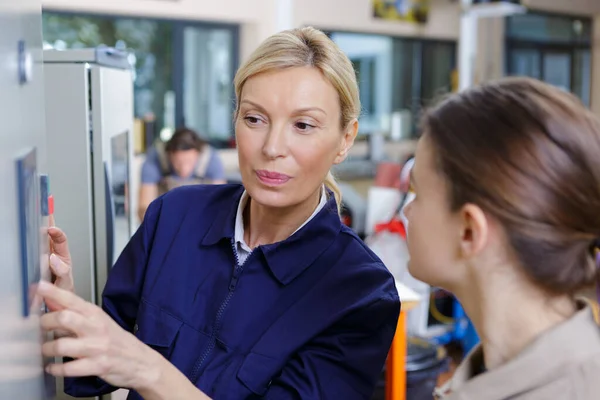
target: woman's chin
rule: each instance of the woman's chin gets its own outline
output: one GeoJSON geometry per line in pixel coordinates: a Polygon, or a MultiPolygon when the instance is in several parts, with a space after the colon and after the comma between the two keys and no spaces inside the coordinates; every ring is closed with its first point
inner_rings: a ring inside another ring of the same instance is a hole
{"type": "Polygon", "coordinates": [[[414,264],[412,260],[413,259],[409,259],[407,263],[407,269],[411,276],[415,278],[416,279],[420,279],[415,276],[415,269],[414,264]]]}
{"type": "Polygon", "coordinates": [[[407,267],[408,271],[413,278],[428,284],[430,284],[431,281],[427,275],[423,273],[423,269],[418,267],[415,262],[411,259],[408,260],[407,267]]]}
{"type": "Polygon", "coordinates": [[[246,187],[246,189],[253,201],[265,207],[274,208],[285,208],[294,205],[293,199],[284,191],[266,187],[262,187],[258,185],[254,185],[250,187],[246,187]]]}

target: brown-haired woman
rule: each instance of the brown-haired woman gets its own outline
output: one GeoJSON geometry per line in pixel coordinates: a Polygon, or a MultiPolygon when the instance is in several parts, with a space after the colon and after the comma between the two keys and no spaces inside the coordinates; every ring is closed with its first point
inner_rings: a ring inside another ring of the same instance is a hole
{"type": "Polygon", "coordinates": [[[408,244],[411,255],[409,269],[416,278],[452,291],[462,303],[481,337],[481,345],[467,356],[449,383],[437,391],[439,398],[488,400],[515,399],[598,399],[600,395],[600,332],[592,306],[574,295],[598,282],[599,272],[595,253],[600,231],[600,121],[571,95],[537,81],[512,77],[453,95],[426,114],[411,179],[417,197],[404,209],[408,220],[408,244]]]}

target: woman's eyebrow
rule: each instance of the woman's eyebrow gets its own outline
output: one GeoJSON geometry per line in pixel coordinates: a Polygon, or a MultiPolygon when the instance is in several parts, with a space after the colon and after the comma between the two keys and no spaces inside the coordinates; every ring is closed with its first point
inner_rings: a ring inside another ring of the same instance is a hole
{"type": "Polygon", "coordinates": [[[303,107],[305,108],[301,108],[294,111],[295,114],[302,114],[302,113],[314,111],[319,112],[327,116],[327,113],[322,108],[316,107],[303,107]]]}
{"type": "Polygon", "coordinates": [[[260,111],[266,113],[266,109],[259,104],[255,102],[249,100],[243,99],[242,101],[241,99],[240,105],[244,103],[256,108],[260,111]]]}
{"type": "MultiPolygon", "coordinates": [[[[294,114],[300,114],[308,112],[317,112],[321,113],[326,116],[327,116],[327,114],[325,110],[319,107],[314,106],[316,107],[304,107],[294,110],[294,114]]],[[[240,105],[242,104],[246,104],[251,106],[257,109],[262,112],[267,113],[266,109],[264,107],[257,103],[253,101],[245,99],[244,99],[240,101],[240,105]]]]}

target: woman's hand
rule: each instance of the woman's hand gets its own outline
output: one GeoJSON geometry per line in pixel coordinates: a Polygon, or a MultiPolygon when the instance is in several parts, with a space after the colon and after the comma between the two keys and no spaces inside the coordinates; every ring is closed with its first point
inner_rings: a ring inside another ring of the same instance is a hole
{"type": "Polygon", "coordinates": [[[61,289],[46,282],[40,282],[37,293],[56,306],[56,310],[41,317],[41,327],[48,331],[60,330],[69,332],[71,336],[47,342],[42,347],[43,354],[48,357],[68,357],[76,360],[60,364],[52,364],[47,367],[47,371],[54,376],[74,377],[89,376],[97,376],[113,386],[138,390],[149,387],[159,379],[161,371],[167,361],[159,354],[141,342],[132,334],[124,330],[116,323],[99,307],[85,301],[69,291],[61,289]]]}
{"type": "Polygon", "coordinates": [[[72,269],[72,264],[70,252],[68,246],[68,242],[66,234],[59,228],[52,226],[48,229],[48,233],[50,240],[50,267],[54,278],[53,282],[58,287],[69,291],[74,292],[74,283],[72,269]]]}

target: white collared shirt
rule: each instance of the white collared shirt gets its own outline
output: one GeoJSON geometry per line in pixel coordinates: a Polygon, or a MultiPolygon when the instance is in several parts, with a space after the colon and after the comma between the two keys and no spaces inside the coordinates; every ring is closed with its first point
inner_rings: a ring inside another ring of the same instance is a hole
{"type": "MultiPolygon", "coordinates": [[[[252,253],[252,249],[247,244],[244,239],[244,230],[243,213],[249,198],[248,192],[244,191],[239,202],[235,222],[235,231],[234,235],[235,245],[235,249],[237,254],[237,258],[240,266],[244,264],[249,255],[252,253]]],[[[320,198],[320,202],[312,214],[292,235],[299,231],[301,229],[310,221],[323,209],[327,202],[327,193],[324,185],[323,185],[320,198]]]]}

